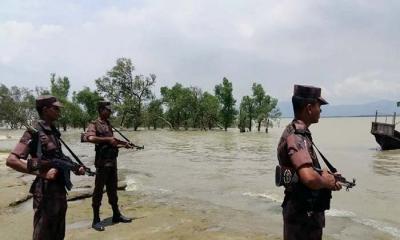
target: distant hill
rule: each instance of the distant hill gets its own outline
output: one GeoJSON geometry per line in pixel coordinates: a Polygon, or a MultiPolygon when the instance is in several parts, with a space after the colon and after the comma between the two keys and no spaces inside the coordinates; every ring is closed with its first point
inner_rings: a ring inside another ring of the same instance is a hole
{"type": "MultiPolygon", "coordinates": [[[[324,117],[335,117],[358,116],[370,116],[375,115],[375,112],[377,109],[379,114],[387,114],[391,115],[396,111],[398,116],[400,113],[400,107],[396,107],[396,102],[385,100],[376,101],[364,104],[336,105],[329,105],[323,106],[321,116],[324,117]]],[[[278,105],[282,113],[282,117],[293,117],[292,102],[278,102],[278,105]]]]}

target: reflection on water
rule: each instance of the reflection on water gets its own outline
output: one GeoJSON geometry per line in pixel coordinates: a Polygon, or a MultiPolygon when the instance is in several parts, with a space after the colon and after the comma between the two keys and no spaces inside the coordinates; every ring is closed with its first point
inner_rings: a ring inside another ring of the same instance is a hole
{"type": "Polygon", "coordinates": [[[373,169],[377,174],[381,174],[386,176],[390,176],[394,175],[396,176],[400,176],[400,150],[392,150],[388,151],[380,151],[375,154],[375,159],[373,162],[373,169]]]}

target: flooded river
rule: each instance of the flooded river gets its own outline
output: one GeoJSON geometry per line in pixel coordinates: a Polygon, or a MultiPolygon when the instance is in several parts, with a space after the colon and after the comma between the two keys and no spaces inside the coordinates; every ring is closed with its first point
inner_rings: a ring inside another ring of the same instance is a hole
{"type": "MultiPolygon", "coordinates": [[[[125,175],[128,183],[128,190],[133,193],[141,192],[158,201],[173,204],[189,209],[194,209],[208,213],[222,227],[226,226],[254,230],[281,236],[282,228],[281,204],[283,197],[283,189],[274,186],[274,170],[277,163],[276,154],[276,146],[283,129],[291,119],[282,119],[279,126],[272,128],[268,134],[264,132],[239,133],[238,129],[231,129],[227,132],[221,131],[172,131],[168,130],[125,132],[136,144],[145,145],[145,149],[140,151],[121,150],[118,164],[121,174],[125,175]]],[[[357,186],[349,191],[334,192],[331,210],[327,212],[327,226],[324,231],[327,239],[400,239],[400,150],[388,151],[380,151],[373,137],[369,132],[372,118],[322,118],[319,124],[310,126],[315,143],[336,168],[348,179],[357,178],[357,186]]],[[[94,157],[94,145],[78,142],[80,131],[74,130],[64,134],[64,138],[85,162],[92,166],[94,157]]],[[[10,139],[4,138],[0,139],[0,149],[9,149],[15,144],[16,138],[21,132],[1,130],[0,135],[11,135],[10,139]]]]}

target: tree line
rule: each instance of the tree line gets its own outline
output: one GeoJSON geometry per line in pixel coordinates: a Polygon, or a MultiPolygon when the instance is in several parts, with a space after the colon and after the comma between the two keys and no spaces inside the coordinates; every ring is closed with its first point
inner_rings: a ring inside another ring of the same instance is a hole
{"type": "Polygon", "coordinates": [[[266,127],[266,133],[273,123],[278,120],[281,114],[277,106],[277,99],[268,95],[261,84],[253,83],[252,88],[252,94],[243,97],[237,110],[236,101],[233,96],[233,85],[227,78],[223,78],[222,82],[216,85],[212,94],[197,87],[186,87],[179,83],[171,87],[164,87],[160,89],[161,96],[157,99],[152,90],[156,82],[156,74],[142,75],[135,75],[135,68],[130,59],[126,58],[121,58],[116,61],[116,65],[102,76],[95,80],[96,87],[95,91],[85,86],[82,90],[70,93],[70,82],[68,77],[57,76],[54,72],[50,76],[50,88],[36,87],[32,89],[14,86],[8,88],[0,83],[0,123],[13,129],[20,128],[38,117],[35,108],[35,96],[48,94],[56,96],[64,105],[61,117],[58,121],[59,127],[66,131],[68,127],[85,129],[88,123],[97,117],[97,102],[101,99],[108,99],[113,104],[113,124],[136,130],[140,127],[157,129],[166,127],[177,130],[182,128],[186,130],[190,128],[205,130],[210,130],[217,127],[226,131],[229,127],[237,126],[241,132],[252,131],[252,127],[255,123],[259,132],[262,125],[266,127]]]}

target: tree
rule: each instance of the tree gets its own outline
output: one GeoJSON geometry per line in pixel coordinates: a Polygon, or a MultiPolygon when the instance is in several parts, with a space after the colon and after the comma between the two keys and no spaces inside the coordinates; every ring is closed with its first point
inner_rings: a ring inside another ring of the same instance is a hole
{"type": "Polygon", "coordinates": [[[0,87],[0,120],[7,124],[13,129],[21,127],[25,124],[29,124],[32,119],[37,116],[35,110],[35,100],[30,90],[23,88],[19,88],[14,86],[9,89],[3,84],[0,87]]]}
{"type": "Polygon", "coordinates": [[[240,125],[242,125],[242,127],[247,125],[247,126],[250,132],[252,129],[252,122],[256,114],[255,103],[254,99],[248,96],[244,96],[240,105],[240,112],[242,115],[240,120],[245,122],[240,122],[240,125]]]}
{"type": "Polygon", "coordinates": [[[135,69],[131,60],[126,58],[118,58],[115,66],[104,76],[96,80],[95,80],[98,92],[102,94],[111,101],[115,105],[119,115],[121,115],[121,126],[126,122],[132,122],[135,132],[142,122],[142,110],[144,102],[152,98],[151,88],[155,83],[156,76],[152,73],[150,76],[136,75],[135,77],[133,73],[135,69]]]}
{"type": "Polygon", "coordinates": [[[235,116],[237,112],[234,108],[236,101],[233,97],[232,91],[233,92],[232,84],[228,79],[224,77],[223,80],[222,84],[216,85],[215,88],[215,94],[219,101],[222,106],[221,110],[220,111],[220,117],[225,130],[226,132],[228,127],[230,127],[234,120],[235,120],[235,116]]]}
{"type": "Polygon", "coordinates": [[[162,101],[166,106],[167,110],[165,115],[167,119],[171,124],[174,129],[179,129],[182,123],[187,124],[188,113],[186,112],[188,108],[187,106],[187,96],[190,94],[188,89],[183,87],[180,83],[176,83],[172,88],[164,87],[161,88],[162,101]]]}
{"type": "Polygon", "coordinates": [[[272,121],[280,117],[281,113],[280,112],[278,108],[277,110],[277,99],[274,98],[266,94],[261,84],[253,83],[252,89],[253,93],[253,97],[255,108],[255,116],[257,123],[257,128],[260,132],[261,124],[264,120],[266,123],[266,132],[268,132],[268,127],[272,125],[272,121]]]}
{"type": "MultiPolygon", "coordinates": [[[[101,96],[95,91],[91,91],[89,87],[84,87],[84,89],[76,93],[75,91],[73,94],[73,102],[83,107],[82,115],[78,115],[74,116],[77,117],[81,123],[81,125],[85,131],[85,129],[87,124],[90,120],[94,120],[96,118],[97,114],[97,104],[99,100],[100,102],[101,96]]],[[[76,110],[75,108],[75,112],[79,112],[76,110]]]]}
{"type": "Polygon", "coordinates": [[[157,129],[161,120],[163,120],[163,114],[162,101],[158,99],[153,99],[146,107],[146,119],[147,125],[150,129],[150,125],[153,126],[153,129],[157,129]]]}
{"type": "Polygon", "coordinates": [[[207,127],[210,131],[217,123],[218,119],[218,115],[220,108],[219,101],[218,103],[218,98],[213,95],[208,93],[209,92],[204,92],[201,99],[200,98],[199,109],[199,113],[201,121],[202,128],[204,129],[207,127]]]}
{"type": "Polygon", "coordinates": [[[73,106],[72,105],[68,100],[68,95],[70,87],[70,83],[68,77],[64,76],[65,77],[56,77],[56,73],[51,73],[50,82],[50,91],[51,95],[55,96],[64,106],[64,108],[62,108],[62,113],[58,121],[62,126],[64,131],[68,130],[67,129],[67,124],[72,121],[70,120],[71,115],[70,114],[73,110],[69,108],[73,106]]]}

